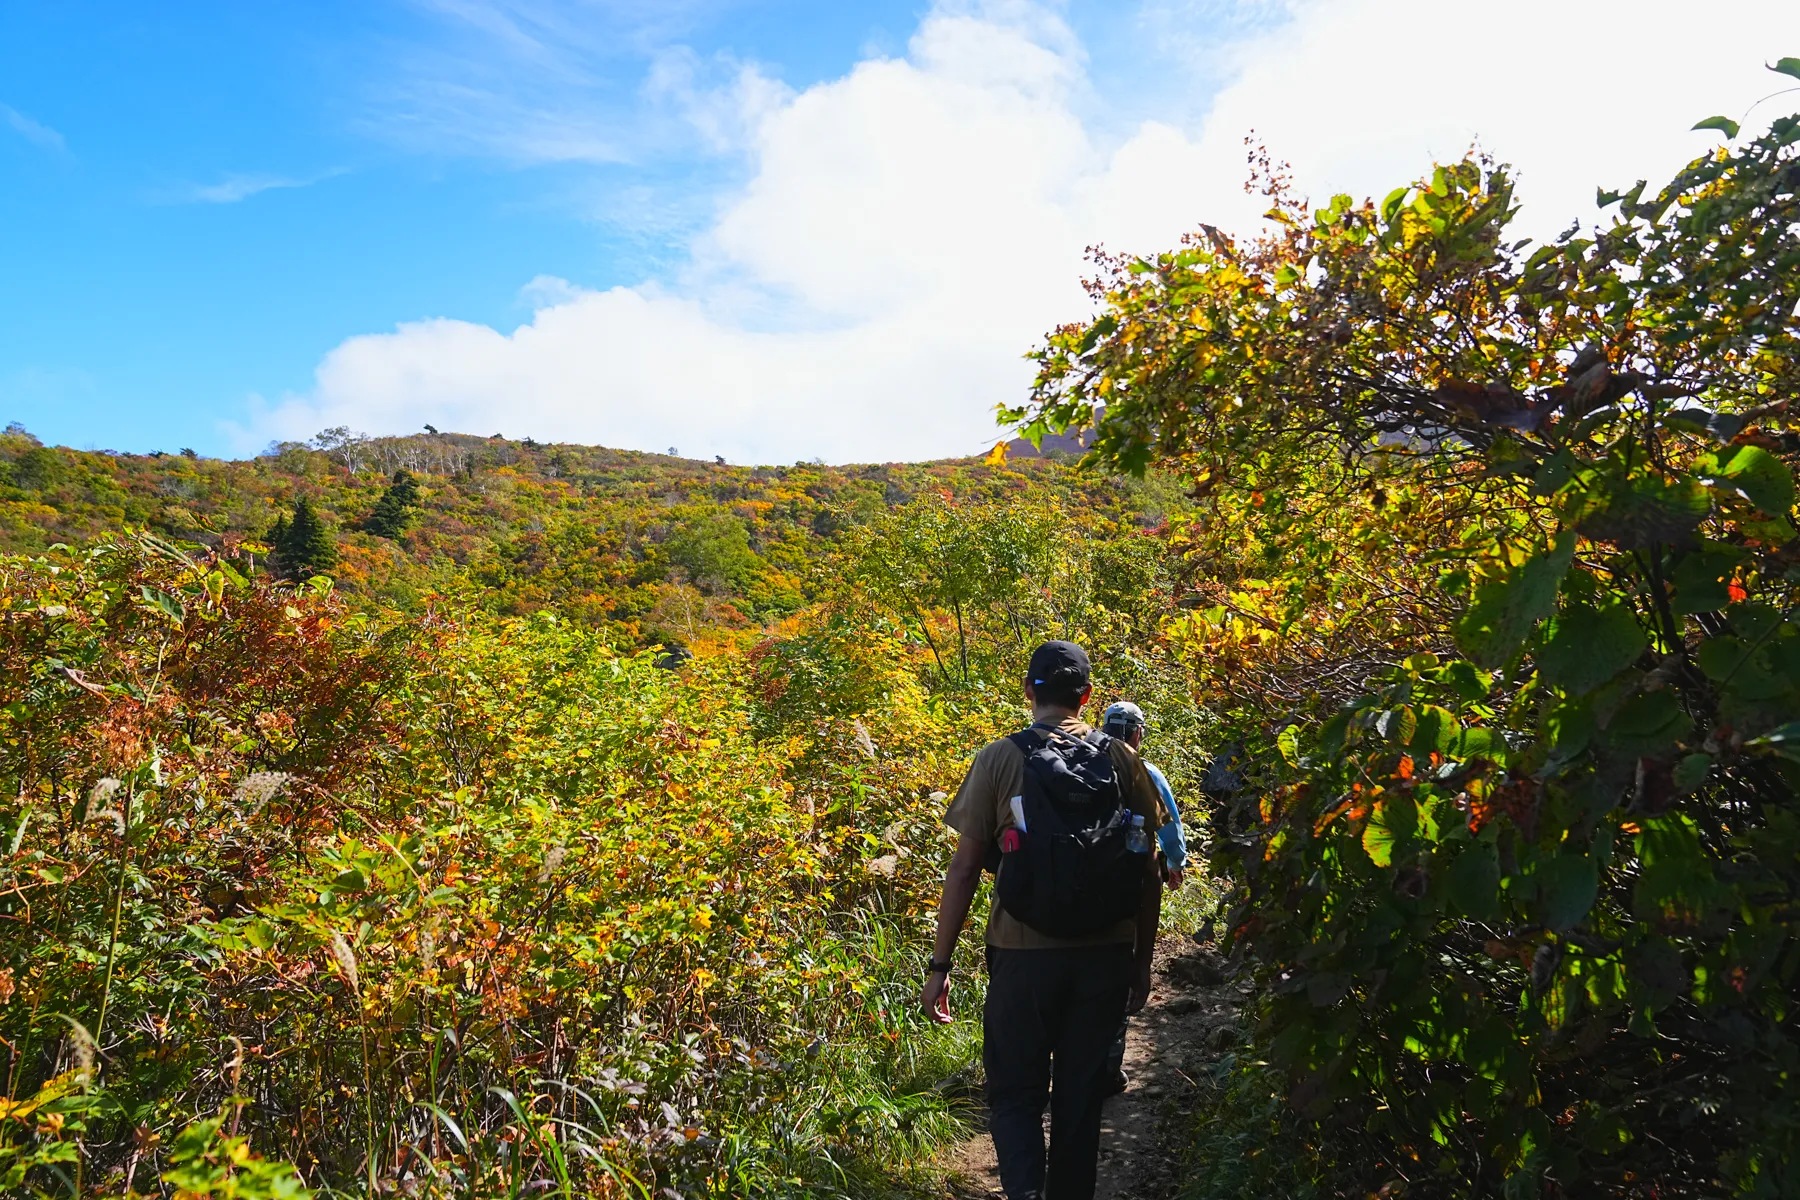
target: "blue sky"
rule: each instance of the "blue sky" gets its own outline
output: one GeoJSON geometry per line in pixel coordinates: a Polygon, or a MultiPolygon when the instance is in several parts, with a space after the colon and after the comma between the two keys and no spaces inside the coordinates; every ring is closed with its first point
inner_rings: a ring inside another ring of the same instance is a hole
{"type": "MultiPolygon", "coordinates": [[[[436,65],[454,79],[459,55],[479,55],[480,35],[465,32],[454,13],[400,3],[74,3],[5,5],[0,11],[0,102],[54,134],[29,137],[0,124],[0,328],[0,418],[21,420],[49,441],[140,450],[181,445],[226,452],[217,421],[236,414],[246,393],[303,389],[321,355],[345,337],[421,316],[449,314],[501,325],[529,316],[519,288],[541,273],[602,287],[652,272],[698,215],[721,166],[679,151],[665,156],[621,133],[621,163],[518,161],[425,125],[448,120],[405,95],[436,65]],[[670,189],[675,230],[610,227],[600,210],[605,190],[632,185],[670,189]],[[300,185],[251,190],[273,180],[300,185]]],[[[914,21],[911,5],[701,4],[658,28],[623,11],[593,24],[618,31],[618,51],[595,65],[594,100],[626,127],[651,54],[670,43],[692,45],[701,56],[727,49],[781,64],[784,76],[805,82],[845,68],[870,44],[903,42],[914,21]]]]}
{"type": "Polygon", "coordinates": [[[1660,59],[1681,67],[1674,86],[1600,80],[1534,100],[1532,47],[1552,21],[1565,42],[1587,21],[1616,41],[1620,6],[1600,0],[1519,0],[1503,25],[1417,0],[1144,0],[1140,3],[823,3],[812,0],[392,0],[143,4],[64,0],[0,5],[0,415],[58,444],[235,455],[337,423],[380,434],[440,427],[772,460],[968,454],[992,438],[992,405],[1016,400],[1030,373],[1020,357],[1046,327],[1082,314],[1080,248],[1092,242],[1155,251],[1201,220],[1245,228],[1241,139],[1254,126],[1315,187],[1382,192],[1479,138],[1536,180],[1545,225],[1563,226],[1596,185],[1671,170],[1700,149],[1685,125],[1758,95],[1760,61],[1800,50],[1800,5],[1731,0],[1698,32],[1680,3],[1635,3],[1625,47],[1655,80],[1660,59]],[[1438,63],[1466,58],[1472,37],[1526,74],[1519,88],[1422,102],[1438,63]]]}

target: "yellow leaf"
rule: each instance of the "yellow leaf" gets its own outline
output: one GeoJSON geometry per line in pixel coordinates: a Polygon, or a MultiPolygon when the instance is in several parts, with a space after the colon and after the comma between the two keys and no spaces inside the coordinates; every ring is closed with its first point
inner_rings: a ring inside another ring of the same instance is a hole
{"type": "Polygon", "coordinates": [[[1007,443],[1002,441],[996,443],[992,450],[985,456],[984,461],[985,465],[994,466],[1002,465],[1005,461],[1007,456],[1007,443]]]}

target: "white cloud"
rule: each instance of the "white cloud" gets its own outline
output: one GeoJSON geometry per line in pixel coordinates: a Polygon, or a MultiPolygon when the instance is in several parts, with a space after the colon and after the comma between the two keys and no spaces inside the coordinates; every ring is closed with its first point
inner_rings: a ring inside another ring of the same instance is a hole
{"type": "Polygon", "coordinates": [[[28,141],[45,149],[60,152],[66,151],[66,141],[63,135],[55,129],[48,127],[5,104],[0,104],[0,120],[28,141]]]}
{"type": "Polygon", "coordinates": [[[1055,13],[1032,4],[938,7],[922,22],[904,58],[871,57],[840,78],[793,93],[749,67],[708,93],[694,61],[665,56],[648,90],[675,98],[706,138],[744,146],[750,175],[691,245],[691,264],[674,279],[596,292],[541,278],[526,288],[535,319],[509,334],[459,320],[428,320],[344,342],[321,362],[314,389],[265,412],[250,442],[341,424],[379,432],[438,427],[761,460],[883,460],[971,453],[993,442],[992,407],[1021,398],[1032,371],[1022,357],[1051,325],[1083,315],[1083,247],[1154,252],[1200,221],[1249,230],[1259,207],[1242,194],[1244,134],[1254,127],[1316,198],[1337,190],[1377,195],[1464,151],[1472,137],[1521,167],[1529,227],[1540,233],[1592,213],[1593,188],[1671,172],[1709,143],[1687,126],[1716,110],[1735,114],[1779,83],[1760,60],[1800,46],[1800,8],[1787,0],[1716,0],[1699,25],[1689,6],[1654,0],[1518,0],[1505,11],[1411,0],[1292,0],[1290,19],[1273,27],[1255,0],[1240,0],[1242,40],[1204,50],[1231,78],[1196,127],[1182,128],[1179,113],[1205,107],[1192,96],[1158,120],[1104,136],[1085,52],[1055,13]]]}
{"type": "MultiPolygon", "coordinates": [[[[1641,177],[1659,184],[1718,139],[1689,129],[1695,121],[1718,112],[1737,117],[1757,99],[1780,88],[1785,78],[1763,70],[1764,62],[1800,49],[1800,5],[1788,0],[1717,0],[1700,7],[1688,0],[1513,0],[1502,8],[1427,0],[1293,0],[1293,19],[1238,48],[1239,77],[1217,97],[1206,124],[1201,151],[1211,161],[1229,156],[1251,127],[1279,157],[1294,163],[1298,183],[1318,200],[1337,190],[1376,197],[1422,173],[1431,162],[1458,159],[1473,141],[1520,171],[1521,220],[1532,234],[1554,233],[1577,217],[1592,218],[1596,186],[1628,186],[1641,177]]],[[[1767,106],[1756,111],[1761,122],[1790,109],[1767,106]]]]}
{"type": "Polygon", "coordinates": [[[732,153],[752,139],[763,122],[791,100],[794,93],[786,84],[767,75],[760,65],[723,57],[705,63],[687,47],[671,47],[655,56],[643,91],[647,99],[669,105],[680,113],[708,147],[718,153],[732,153]],[[723,82],[710,82],[722,76],[723,82]]]}
{"type": "MultiPolygon", "coordinates": [[[[601,3],[544,3],[540,0],[415,0],[416,6],[433,14],[433,35],[398,48],[380,72],[363,125],[377,136],[426,153],[474,154],[524,166],[552,163],[606,165],[641,161],[669,134],[671,124],[632,106],[631,88],[619,86],[626,67],[646,55],[654,56],[711,5],[711,0],[605,0],[601,3]]],[[[679,134],[692,139],[694,130],[682,127],[679,134]]]]}
{"type": "Polygon", "coordinates": [[[535,311],[577,301],[585,294],[585,290],[563,278],[546,274],[537,275],[519,290],[518,300],[535,311]]]}
{"type": "Polygon", "coordinates": [[[340,169],[334,169],[313,176],[298,178],[259,173],[245,174],[227,174],[218,183],[207,185],[195,185],[182,189],[177,195],[178,199],[192,202],[222,204],[236,203],[261,193],[272,190],[304,188],[345,173],[340,169]]]}

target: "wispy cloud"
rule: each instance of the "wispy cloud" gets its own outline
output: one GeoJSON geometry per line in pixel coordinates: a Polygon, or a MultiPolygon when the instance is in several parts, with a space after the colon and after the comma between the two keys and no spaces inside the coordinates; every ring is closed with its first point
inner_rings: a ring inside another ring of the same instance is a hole
{"type": "Polygon", "coordinates": [[[285,189],[303,188],[345,173],[344,169],[334,169],[311,176],[298,178],[261,173],[239,174],[228,174],[218,183],[206,185],[193,185],[179,193],[177,198],[189,202],[220,204],[236,203],[266,191],[285,189]]]}
{"type": "Polygon", "coordinates": [[[58,152],[67,152],[66,140],[61,133],[4,104],[0,104],[0,120],[25,139],[43,148],[58,152]]]}
{"type": "Polygon", "coordinates": [[[488,157],[522,166],[567,162],[606,166],[669,157],[670,136],[694,137],[686,123],[644,106],[637,84],[648,64],[691,28],[717,0],[602,0],[598,3],[560,4],[537,0],[412,0],[430,16],[413,40],[395,45],[372,89],[366,129],[415,151],[488,157]]]}

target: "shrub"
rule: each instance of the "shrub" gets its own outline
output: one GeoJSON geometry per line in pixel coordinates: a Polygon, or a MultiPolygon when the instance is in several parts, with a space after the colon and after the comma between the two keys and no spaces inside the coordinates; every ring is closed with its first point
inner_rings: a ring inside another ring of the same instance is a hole
{"type": "Polygon", "coordinates": [[[1173,254],[1108,265],[1100,318],[1050,340],[1030,418],[1039,432],[1084,423],[1105,400],[1095,453],[1127,468],[1161,460],[1188,469],[1213,512],[1175,531],[1190,548],[1196,606],[1169,629],[1194,654],[1203,690],[1244,752],[1215,771],[1215,835],[1237,880],[1232,942],[1262,962],[1264,1046],[1287,1075],[1289,1102],[1321,1132],[1365,1128],[1376,1136],[1347,1174],[1432,1195],[1785,1195],[1800,1187],[1800,1109],[1793,1100],[1800,945],[1791,935],[1800,888],[1800,632],[1793,475],[1800,336],[1800,118],[1781,118],[1763,136],[1698,160],[1657,195],[1603,193],[1617,214],[1592,237],[1573,231],[1530,252],[1506,230],[1514,208],[1508,172],[1478,159],[1450,165],[1375,205],[1341,197],[1311,212],[1270,184],[1279,232],[1247,246],[1210,231],[1173,254]]]}

